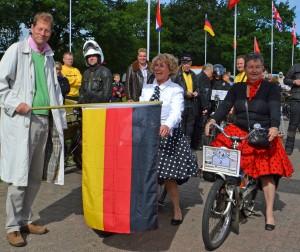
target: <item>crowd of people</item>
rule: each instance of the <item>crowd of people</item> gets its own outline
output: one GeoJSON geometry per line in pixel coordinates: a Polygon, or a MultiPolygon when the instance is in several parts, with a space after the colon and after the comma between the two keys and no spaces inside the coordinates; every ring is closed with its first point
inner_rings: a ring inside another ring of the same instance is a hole
{"type": "MultiPolygon", "coordinates": [[[[48,168],[55,174],[54,183],[63,184],[64,145],[63,132],[67,125],[64,110],[34,110],[33,107],[62,105],[65,98],[75,100],[80,103],[158,101],[162,102],[161,124],[159,133],[160,141],[158,160],[158,178],[160,183],[165,185],[173,204],[172,225],[180,225],[183,220],[179,199],[178,185],[185,183],[192,176],[197,174],[198,166],[192,149],[202,149],[204,133],[208,134],[211,125],[224,119],[229,112],[234,115],[234,122],[225,131],[243,135],[258,121],[264,127],[269,128],[269,141],[273,143],[271,148],[261,150],[247,144],[242,144],[242,168],[244,172],[260,180],[266,201],[266,230],[273,230],[275,226],[273,210],[275,192],[280,176],[291,176],[293,169],[278,137],[280,118],[280,88],[291,88],[291,117],[286,144],[286,152],[290,155],[293,150],[296,130],[300,128],[299,104],[300,98],[300,64],[294,65],[284,78],[281,72],[278,76],[278,86],[263,78],[264,65],[262,56],[258,54],[237,57],[237,66],[238,73],[234,80],[221,64],[205,64],[200,74],[196,75],[191,68],[193,60],[189,53],[183,53],[178,61],[172,54],[160,54],[153,59],[151,63],[147,61],[147,51],[143,48],[138,49],[136,60],[128,67],[125,83],[122,83],[120,74],[113,74],[104,64],[104,54],[99,44],[91,39],[83,45],[83,54],[87,68],[83,74],[73,66],[73,54],[67,51],[63,56],[63,64],[54,61],[53,52],[47,42],[50,38],[53,26],[53,19],[50,13],[38,13],[33,20],[30,37],[9,47],[0,62],[0,99],[3,106],[0,123],[1,150],[0,167],[2,180],[8,183],[6,207],[7,217],[6,226],[8,242],[15,247],[27,245],[21,233],[44,234],[48,232],[46,227],[33,224],[31,207],[40,186],[44,170],[48,168]],[[249,119],[247,123],[244,104],[246,100],[249,104],[249,119]],[[180,163],[181,158],[186,161],[180,163]]],[[[212,144],[216,146],[231,144],[218,136],[212,144]]]]}

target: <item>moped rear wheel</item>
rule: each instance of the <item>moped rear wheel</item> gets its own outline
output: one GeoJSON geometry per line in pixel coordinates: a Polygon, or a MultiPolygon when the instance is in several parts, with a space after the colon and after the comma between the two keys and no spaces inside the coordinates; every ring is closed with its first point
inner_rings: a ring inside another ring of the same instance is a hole
{"type": "Polygon", "coordinates": [[[227,237],[230,231],[230,227],[232,216],[232,203],[227,192],[225,187],[227,182],[222,179],[218,178],[214,183],[211,188],[206,200],[202,220],[202,235],[203,241],[207,250],[213,250],[221,246],[227,237]]]}

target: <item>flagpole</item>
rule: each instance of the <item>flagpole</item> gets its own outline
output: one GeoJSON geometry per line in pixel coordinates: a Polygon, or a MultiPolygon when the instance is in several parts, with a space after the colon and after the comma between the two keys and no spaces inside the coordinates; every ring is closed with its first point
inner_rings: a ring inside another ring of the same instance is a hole
{"type": "Polygon", "coordinates": [[[272,75],[273,71],[273,42],[274,44],[273,39],[274,41],[273,36],[273,28],[274,24],[273,15],[273,0],[272,1],[272,11],[271,18],[272,22],[271,29],[271,52],[270,67],[270,72],[272,75]]]}
{"type": "Polygon", "coordinates": [[[205,60],[204,61],[206,65],[207,62],[207,31],[205,31],[205,60]]]}
{"type": "Polygon", "coordinates": [[[292,43],[292,67],[294,64],[294,43],[292,43]]]}
{"type": "Polygon", "coordinates": [[[236,46],[237,48],[236,44],[237,30],[237,4],[235,5],[234,16],[234,53],[233,68],[233,76],[236,76],[236,46]]]}
{"type": "Polygon", "coordinates": [[[158,54],[160,54],[160,43],[161,39],[160,34],[161,34],[159,30],[158,32],[158,54]]]}
{"type": "Polygon", "coordinates": [[[296,34],[295,22],[293,22],[292,33],[292,67],[294,63],[294,48],[297,43],[296,34]]]}
{"type": "Polygon", "coordinates": [[[151,0],[148,0],[148,4],[147,19],[147,59],[149,62],[150,48],[150,14],[151,0]]]}
{"type": "Polygon", "coordinates": [[[72,36],[71,38],[72,32],[72,0],[70,0],[69,3],[69,50],[71,53],[72,49],[72,44],[71,40],[72,36]]]}

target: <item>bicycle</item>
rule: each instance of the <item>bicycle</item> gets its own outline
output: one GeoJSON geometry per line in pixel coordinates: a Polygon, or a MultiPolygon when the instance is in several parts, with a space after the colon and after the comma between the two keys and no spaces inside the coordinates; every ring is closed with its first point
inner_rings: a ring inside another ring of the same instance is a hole
{"type": "Polygon", "coordinates": [[[213,250],[221,246],[226,239],[230,232],[231,227],[238,235],[239,231],[240,212],[246,218],[254,213],[255,199],[257,192],[257,184],[256,180],[241,173],[240,170],[240,151],[237,149],[240,142],[248,137],[255,129],[250,132],[244,137],[230,136],[225,133],[223,128],[216,124],[213,125],[228,138],[232,140],[232,149],[228,149],[223,147],[216,147],[204,146],[203,153],[203,165],[202,169],[216,174],[216,179],[211,188],[207,197],[204,208],[202,220],[202,237],[207,250],[213,250]],[[241,186],[241,182],[245,182],[243,186],[241,186]]]}

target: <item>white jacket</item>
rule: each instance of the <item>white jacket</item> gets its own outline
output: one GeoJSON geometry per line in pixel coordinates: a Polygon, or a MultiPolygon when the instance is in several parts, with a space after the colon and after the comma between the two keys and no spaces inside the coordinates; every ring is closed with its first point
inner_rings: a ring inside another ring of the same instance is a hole
{"type": "MultiPolygon", "coordinates": [[[[35,73],[31,55],[32,50],[29,46],[28,39],[21,42],[15,43],[8,48],[3,57],[0,63],[0,100],[1,108],[0,131],[1,150],[0,155],[0,175],[2,180],[8,183],[11,183],[16,186],[27,186],[29,169],[29,131],[31,114],[23,115],[15,113],[16,107],[22,102],[31,105],[33,100],[33,96],[35,92],[35,73]]],[[[47,81],[50,101],[50,105],[61,105],[63,101],[59,85],[57,79],[53,57],[53,53],[51,50],[45,53],[45,73],[47,81]]],[[[61,144],[62,150],[60,157],[58,171],[55,183],[60,184],[64,184],[64,153],[63,155],[64,146],[63,129],[66,128],[65,110],[52,110],[53,121],[59,135],[59,139],[61,144]]]]}

